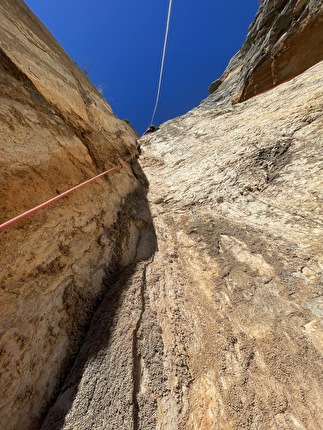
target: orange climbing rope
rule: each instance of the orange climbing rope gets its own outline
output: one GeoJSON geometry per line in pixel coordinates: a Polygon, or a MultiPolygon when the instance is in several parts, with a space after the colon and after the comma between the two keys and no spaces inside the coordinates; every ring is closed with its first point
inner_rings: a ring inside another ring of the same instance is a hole
{"type": "Polygon", "coordinates": [[[124,161],[120,161],[120,164],[115,166],[77,185],[50,199],[29,210],[28,210],[17,216],[7,221],[0,225],[0,231],[5,229],[30,216],[55,202],[72,193],[82,187],[90,183],[95,181],[101,177],[105,175],[110,174],[115,171],[120,171],[124,167],[125,163],[130,161],[136,157],[138,149],[138,144],[136,147],[136,151],[129,157],[124,161]]]}

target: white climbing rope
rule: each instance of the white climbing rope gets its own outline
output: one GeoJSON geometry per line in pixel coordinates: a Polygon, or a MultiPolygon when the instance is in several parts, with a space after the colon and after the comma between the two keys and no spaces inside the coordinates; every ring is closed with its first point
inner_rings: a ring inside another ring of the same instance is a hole
{"type": "Polygon", "coordinates": [[[159,77],[157,92],[155,104],[152,115],[150,124],[153,124],[158,105],[160,97],[161,87],[164,68],[165,60],[167,45],[169,30],[170,19],[171,15],[172,5],[173,1],[169,0],[169,4],[168,11],[166,29],[165,33],[163,49],[159,77]]]}

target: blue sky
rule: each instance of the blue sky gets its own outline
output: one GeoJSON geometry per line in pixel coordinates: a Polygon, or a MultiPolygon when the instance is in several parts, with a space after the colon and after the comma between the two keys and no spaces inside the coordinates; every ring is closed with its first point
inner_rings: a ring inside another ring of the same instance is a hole
{"type": "MultiPolygon", "coordinates": [[[[90,68],[89,77],[94,85],[103,89],[103,94],[119,118],[129,120],[137,131],[141,134],[149,124],[155,100],[168,5],[168,0],[57,0],[53,1],[35,0],[24,0],[28,5],[49,29],[63,47],[81,68],[90,68]]],[[[208,96],[208,85],[222,74],[231,57],[235,54],[244,41],[249,25],[254,19],[258,6],[258,0],[173,0],[173,6],[161,96],[155,119],[155,125],[184,113],[198,105],[201,100],[208,96]]]]}

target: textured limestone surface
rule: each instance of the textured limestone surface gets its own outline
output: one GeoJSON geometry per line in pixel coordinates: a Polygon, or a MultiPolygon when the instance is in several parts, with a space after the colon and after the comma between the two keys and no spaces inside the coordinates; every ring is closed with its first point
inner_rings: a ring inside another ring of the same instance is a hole
{"type": "MultiPolygon", "coordinates": [[[[112,176],[102,178],[28,219],[0,233],[1,266],[0,271],[1,304],[0,325],[0,430],[39,428],[39,421],[77,352],[90,319],[100,299],[120,268],[133,259],[142,223],[136,212],[136,196],[146,193],[136,178],[143,174],[135,161],[112,176]]],[[[0,217],[1,223],[90,178],[128,157],[135,148],[137,135],[128,125],[117,119],[99,93],[22,1],[18,0],[2,0],[0,4],[0,217]]]]}
{"type": "MultiPolygon", "coordinates": [[[[161,126],[157,132],[141,139],[143,172],[135,160],[111,176],[98,181],[0,234],[1,263],[0,368],[0,430],[140,429],[145,430],[238,430],[242,429],[319,430],[323,428],[323,283],[322,218],[323,162],[322,147],[323,107],[321,44],[322,5],[320,0],[264,0],[241,51],[233,58],[213,94],[192,111],[161,126]],[[147,202],[148,179],[151,184],[147,202]]],[[[127,124],[117,119],[88,80],[21,0],[0,0],[0,192],[1,222],[120,162],[134,150],[137,136],[127,124]]]]}
{"type": "Polygon", "coordinates": [[[298,77],[263,94],[236,105],[204,103],[187,114],[166,123],[155,133],[141,139],[143,150],[141,161],[150,183],[149,199],[157,237],[157,251],[151,260],[133,265],[115,285],[97,313],[80,355],[41,429],[176,429],[283,429],[321,429],[323,425],[323,319],[323,280],[322,219],[323,161],[322,155],[323,97],[322,86],[323,62],[298,77]]]}
{"type": "Polygon", "coordinates": [[[230,97],[235,102],[242,101],[267,90],[298,75],[310,67],[323,60],[323,5],[321,0],[262,0],[256,18],[249,28],[248,34],[245,42],[237,54],[233,57],[223,75],[209,86],[210,93],[214,93],[210,100],[218,100],[224,97],[230,97]]]}

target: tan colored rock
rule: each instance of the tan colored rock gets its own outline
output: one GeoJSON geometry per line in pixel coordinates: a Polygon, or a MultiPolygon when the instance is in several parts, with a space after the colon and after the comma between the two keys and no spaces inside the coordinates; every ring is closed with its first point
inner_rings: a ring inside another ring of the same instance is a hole
{"type": "Polygon", "coordinates": [[[143,151],[142,164],[150,182],[149,198],[158,240],[158,250],[153,261],[139,266],[117,285],[115,295],[107,300],[96,315],[80,356],[41,430],[58,429],[193,429],[322,429],[323,391],[322,269],[323,265],[322,238],[323,231],[322,202],[323,177],[322,172],[322,90],[323,62],[298,77],[268,92],[231,107],[205,102],[185,115],[165,123],[157,132],[141,139],[143,151]],[[111,300],[118,303],[109,314],[111,300]]]}
{"type": "Polygon", "coordinates": [[[297,32],[290,34],[284,33],[276,43],[271,52],[270,59],[265,59],[258,64],[253,71],[242,94],[241,100],[245,100],[253,96],[269,89],[296,76],[323,59],[323,10],[321,15],[314,18],[301,25],[297,32]]]}
{"type": "MultiPolygon", "coordinates": [[[[40,419],[76,354],[94,310],[120,268],[129,263],[134,257],[142,225],[136,206],[135,197],[145,195],[132,171],[135,167],[140,178],[140,169],[135,160],[132,167],[127,163],[119,173],[103,178],[56,203],[28,219],[0,232],[1,265],[0,368],[1,393],[0,406],[0,430],[38,428],[40,419]]],[[[84,75],[68,57],[46,29],[30,11],[22,0],[9,0],[0,3],[0,162],[1,182],[0,193],[1,223],[86,180],[127,158],[135,149],[137,136],[128,125],[116,118],[111,109],[84,75]]]]}
{"type": "Polygon", "coordinates": [[[213,99],[218,100],[224,97],[231,99],[235,102],[242,101],[268,90],[298,75],[317,63],[323,60],[323,8],[321,0],[282,0],[278,1],[263,1],[261,5],[255,20],[251,25],[245,42],[239,51],[233,58],[222,76],[210,85],[209,92],[214,94],[213,99]],[[238,74],[232,73],[239,70],[238,74]]]}
{"type": "MultiPolygon", "coordinates": [[[[309,31],[307,41],[312,39],[309,23],[320,16],[320,1],[264,1],[252,28],[260,32],[252,48],[244,49],[233,58],[216,91],[197,108],[161,126],[158,131],[141,139],[142,163],[150,183],[149,208],[144,194],[147,180],[136,163],[84,190],[0,235],[4,264],[1,274],[2,299],[1,386],[5,387],[0,412],[2,429],[39,429],[41,416],[51,395],[53,403],[41,426],[42,430],[124,429],[161,430],[321,429],[323,425],[323,311],[322,192],[323,62],[319,63],[281,85],[238,104],[251,80],[268,90],[266,69],[257,75],[261,45],[266,53],[279,52],[276,66],[277,76],[289,69],[298,74],[298,49],[305,52],[297,30],[309,31]],[[89,318],[106,292],[86,334],[89,318]],[[288,38],[279,37],[286,24],[288,38]],[[291,24],[291,13],[299,14],[291,24]],[[247,55],[241,65],[243,50],[247,55]]],[[[0,165],[6,179],[0,193],[5,219],[30,206],[94,174],[126,156],[134,147],[135,135],[96,99],[97,93],[64,54],[55,56],[60,47],[18,0],[0,8],[4,44],[1,60],[1,114],[3,145],[0,154],[0,165]],[[66,103],[51,86],[53,82],[69,91],[66,103]],[[48,56],[42,64],[38,46],[53,52],[55,65],[48,56]],[[17,39],[12,55],[7,34],[17,39]],[[24,52],[36,52],[25,67],[24,52]]]]}
{"type": "MultiPolygon", "coordinates": [[[[175,366],[170,370],[164,365],[167,394],[156,399],[162,415],[155,414],[159,428],[211,429],[275,429],[322,429],[323,404],[321,394],[323,390],[322,270],[323,266],[322,237],[323,232],[322,203],[323,178],[322,169],[322,90],[323,62],[292,81],[225,111],[217,110],[217,106],[205,103],[187,114],[163,125],[157,133],[142,142],[148,164],[145,170],[151,182],[151,198],[163,188],[172,199],[162,206],[152,206],[160,251],[149,269],[148,291],[157,311],[165,351],[171,348],[169,361],[175,366]],[[170,316],[161,315],[160,309],[170,309],[173,305],[178,310],[170,316]],[[176,326],[176,340],[167,338],[167,331],[176,326]],[[153,168],[149,164],[152,156],[164,162],[153,168]],[[170,346],[178,344],[184,355],[170,346]],[[162,423],[175,422],[174,428],[162,423]],[[154,280],[159,277],[157,289],[154,280]]],[[[148,398],[147,384],[141,389],[148,398]]]]}

